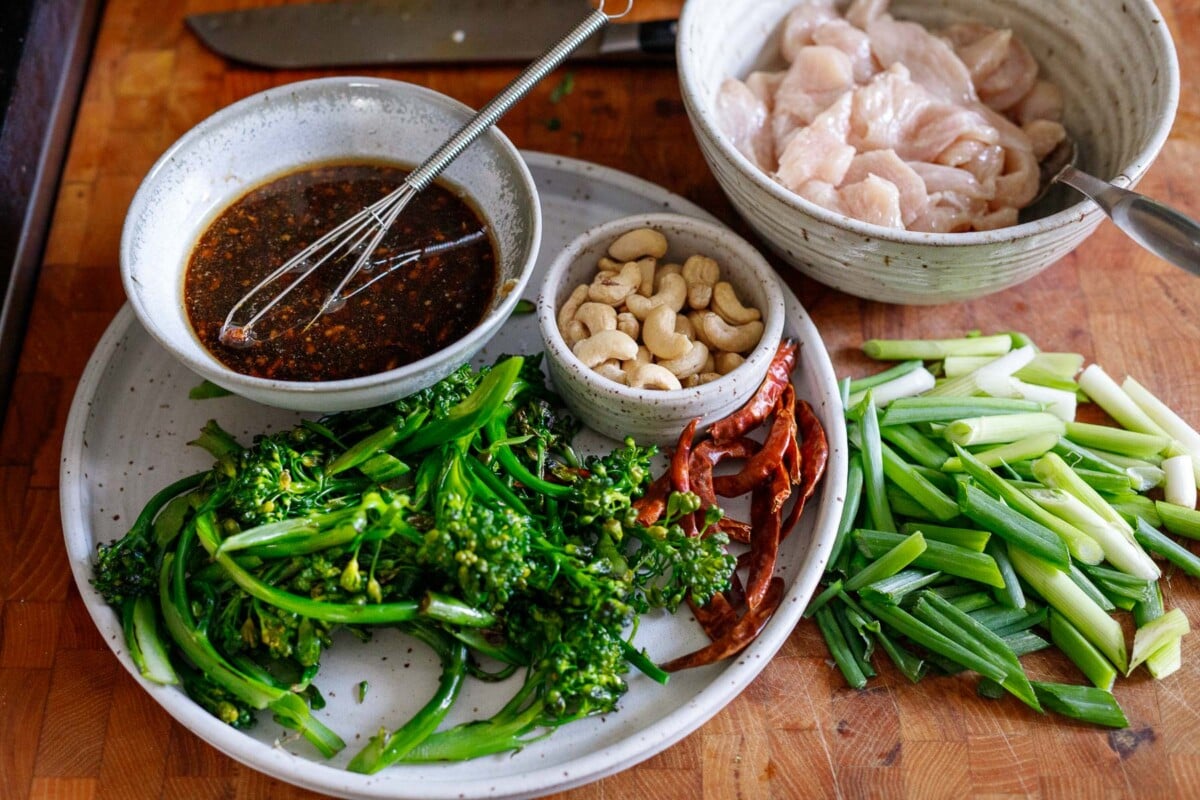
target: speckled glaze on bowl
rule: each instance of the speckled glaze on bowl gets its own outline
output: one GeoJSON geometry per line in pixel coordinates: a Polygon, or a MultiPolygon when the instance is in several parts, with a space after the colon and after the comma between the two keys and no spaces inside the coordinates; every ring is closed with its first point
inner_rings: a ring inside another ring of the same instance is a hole
{"type": "Polygon", "coordinates": [[[432,384],[472,358],[510,315],[534,267],[541,241],[541,210],[533,178],[515,146],[496,128],[484,134],[444,172],[440,181],[467,196],[488,222],[497,251],[498,291],[480,324],[465,336],[437,353],[397,369],[353,379],[323,382],[277,381],[241,375],[220,364],[201,344],[187,320],[183,302],[183,273],[195,241],[215,215],[251,188],[306,165],[345,159],[374,159],[410,166],[420,163],[475,113],[456,100],[416,85],[374,78],[340,77],[297,82],[258,93],[222,109],[189,131],[167,150],[144,179],[127,213],[120,249],[121,274],[131,307],[149,333],[193,372],[237,394],[265,404],[293,410],[331,412],[386,403],[432,384]]]}
{"type": "Polygon", "coordinates": [[[753,394],[764,378],[783,331],[785,316],[784,298],[773,268],[753,246],[720,224],[682,215],[661,213],[625,217],[593,228],[576,237],[550,265],[536,307],[551,382],[573,413],[592,429],[617,440],[631,435],[639,444],[672,445],[689,421],[700,416],[702,427],[733,412],[753,394]],[[604,378],[578,360],[565,343],[557,324],[557,311],[575,286],[592,281],[599,261],[612,241],[626,231],[648,226],[665,234],[670,248],[662,263],[682,263],[689,255],[702,254],[715,259],[743,302],[760,310],[765,327],[761,340],[743,364],[720,379],[694,387],[671,391],[633,388],[604,378]]]}
{"type": "MultiPolygon", "coordinates": [[[[799,198],[753,165],[719,131],[713,106],[722,79],[782,66],[775,37],[782,21],[799,0],[688,0],[681,15],[677,55],[683,101],[702,150],[720,185],[747,223],[789,264],[826,285],[868,299],[907,304],[938,304],[972,299],[1008,288],[1036,275],[1080,244],[1105,218],[1096,205],[1064,190],[1058,203],[1037,219],[997,231],[944,234],[900,231],[854,220],[799,198]]],[[[1166,22],[1150,0],[1129,0],[1082,3],[1077,0],[897,0],[890,6],[893,16],[935,27],[969,19],[1012,29],[1037,58],[1045,76],[1063,88],[1066,103],[1064,124],[1079,146],[1080,166],[1125,188],[1135,185],[1162,148],[1174,119],[1179,95],[1179,67],[1166,22]]]]}

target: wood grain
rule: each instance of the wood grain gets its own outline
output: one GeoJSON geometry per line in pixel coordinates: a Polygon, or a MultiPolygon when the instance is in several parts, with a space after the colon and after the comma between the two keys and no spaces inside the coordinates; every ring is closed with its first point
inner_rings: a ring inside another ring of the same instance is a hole
{"type": "MultiPolygon", "coordinates": [[[[124,300],[117,271],[119,238],[125,210],[145,171],[173,140],[213,111],[252,92],[322,73],[240,69],[207,52],[183,27],[184,14],[263,4],[263,0],[109,0],[106,8],[61,184],[29,328],[0,439],[0,779],[2,798],[311,798],[316,796],[238,765],[175,723],[127,676],[96,631],[69,577],[57,507],[59,448],[71,396],[98,338],[124,300]]],[[[1131,728],[1113,733],[1035,715],[1016,702],[980,700],[969,678],[938,678],[914,686],[885,666],[864,692],[847,689],[833,668],[813,626],[801,624],[757,681],[715,718],[686,740],[620,774],[555,797],[567,799],[634,797],[681,798],[1198,797],[1200,785],[1200,637],[1185,638],[1183,671],[1159,683],[1142,674],[1121,682],[1115,692],[1130,716],[1131,728]]],[[[860,301],[784,272],[819,327],[840,375],[860,375],[872,369],[857,348],[868,337],[955,335],[967,330],[1024,330],[1046,348],[1081,352],[1115,375],[1132,373],[1193,423],[1200,419],[1200,281],[1150,257],[1107,223],[1076,252],[1022,287],[975,302],[935,308],[905,308],[860,301]]],[[[684,195],[747,234],[708,172],[690,131],[672,68],[573,66],[575,91],[554,103],[552,76],[500,125],[518,146],[583,158],[633,173],[684,195]]],[[[1169,0],[1159,3],[1179,47],[1184,90],[1174,133],[1141,189],[1198,217],[1200,209],[1200,2],[1169,0]]],[[[513,77],[515,66],[366,70],[370,74],[422,83],[478,107],[513,77]]],[[[1200,621],[1200,590],[1195,582],[1169,572],[1166,601],[1200,621]]],[[[1051,657],[1035,656],[1027,662],[1036,677],[1071,678],[1070,666],[1051,657]]],[[[680,0],[638,0],[639,18],[666,16],[677,11],[680,0]]]]}

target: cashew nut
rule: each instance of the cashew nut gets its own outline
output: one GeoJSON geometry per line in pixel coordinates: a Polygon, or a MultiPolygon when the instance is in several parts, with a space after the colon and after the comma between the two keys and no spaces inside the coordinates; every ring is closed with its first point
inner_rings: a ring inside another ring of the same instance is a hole
{"type": "Polygon", "coordinates": [[[659,365],[664,367],[681,379],[699,372],[703,367],[709,353],[708,347],[700,341],[694,341],[686,354],[679,358],[659,361],[659,365]]]}
{"type": "Polygon", "coordinates": [[[661,305],[667,306],[674,312],[681,310],[687,295],[687,285],[683,278],[677,275],[669,275],[664,280],[658,292],[649,297],[644,297],[638,294],[632,294],[625,298],[626,307],[637,317],[644,321],[653,309],[661,305]]]}
{"type": "Polygon", "coordinates": [[[634,388],[644,389],[677,390],[682,388],[680,381],[670,370],[658,364],[640,363],[631,366],[627,376],[627,384],[634,388]]]}
{"type": "Polygon", "coordinates": [[[709,371],[703,371],[697,375],[700,384],[711,382],[722,377],[720,373],[709,371]]]}
{"type": "Polygon", "coordinates": [[[627,380],[627,375],[622,367],[622,363],[616,359],[608,359],[593,368],[596,373],[608,379],[621,384],[625,384],[627,380]]]}
{"type": "Polygon", "coordinates": [[[653,355],[645,345],[639,345],[637,353],[633,360],[642,363],[653,363],[653,355]]]}
{"type": "Polygon", "coordinates": [[[704,329],[704,321],[707,316],[716,314],[714,312],[706,310],[698,311],[693,310],[687,313],[687,317],[693,330],[693,334],[692,338],[703,342],[711,348],[719,350],[712,342],[707,339],[704,329]]]}
{"type": "Polygon", "coordinates": [[[737,353],[727,352],[719,352],[715,355],[714,362],[716,371],[722,375],[727,374],[742,364],[746,360],[743,356],[737,353]]]}
{"type": "Polygon", "coordinates": [[[690,339],[695,339],[696,337],[694,328],[689,317],[682,314],[677,314],[675,320],[675,332],[686,336],[690,339]]]}
{"type": "Polygon", "coordinates": [[[714,285],[711,301],[711,308],[721,316],[728,323],[738,325],[760,319],[762,315],[757,308],[747,307],[742,304],[731,284],[725,281],[720,281],[714,285]]]}
{"type": "Polygon", "coordinates": [[[616,329],[625,333],[635,340],[639,338],[640,334],[640,322],[632,313],[625,311],[617,314],[616,319],[616,329]]]}
{"type": "Polygon", "coordinates": [[[623,262],[618,262],[606,256],[602,256],[598,261],[598,271],[603,272],[609,272],[616,273],[620,271],[623,266],[623,262]]]}
{"type": "Polygon", "coordinates": [[[638,260],[637,262],[641,271],[641,282],[637,293],[642,296],[648,297],[654,293],[654,288],[657,259],[650,257],[646,257],[638,260]]]}
{"type": "Polygon", "coordinates": [[[646,317],[642,326],[642,339],[646,346],[655,357],[664,360],[679,359],[689,352],[692,342],[687,336],[675,332],[675,322],[676,312],[666,305],[658,305],[646,317]]]}
{"type": "Polygon", "coordinates": [[[666,275],[682,275],[682,266],[677,263],[658,264],[655,275],[655,290],[659,289],[666,275]]]}
{"type": "Polygon", "coordinates": [[[623,332],[616,330],[606,330],[581,340],[571,350],[587,368],[593,368],[605,361],[612,358],[623,360],[634,358],[638,349],[636,341],[623,332]]]}
{"type": "Polygon", "coordinates": [[[666,254],[668,245],[666,238],[661,232],[648,228],[640,228],[625,233],[612,242],[608,250],[610,256],[617,261],[627,262],[634,261],[645,256],[651,256],[657,259],[662,257],[666,254]]]}
{"type": "Polygon", "coordinates": [[[589,336],[605,330],[612,330],[617,329],[617,312],[612,305],[590,301],[582,304],[575,315],[575,319],[584,325],[587,329],[589,336]]]}
{"type": "Polygon", "coordinates": [[[714,259],[699,255],[693,255],[686,260],[682,268],[682,274],[686,281],[688,289],[688,305],[694,309],[704,309],[710,304],[713,286],[720,280],[720,267],[714,259]]]}
{"type": "Polygon", "coordinates": [[[756,320],[740,325],[729,325],[718,314],[710,312],[703,316],[701,327],[703,333],[702,338],[717,349],[737,353],[749,351],[761,338],[764,329],[763,322],[756,320]]]}
{"type": "Polygon", "coordinates": [[[576,319],[571,319],[562,331],[563,338],[569,347],[574,347],[574,345],[588,336],[588,332],[583,323],[576,319]]]}
{"type": "Polygon", "coordinates": [[[565,334],[568,323],[575,318],[575,315],[580,306],[586,299],[590,288],[585,284],[581,284],[574,289],[558,312],[557,320],[560,331],[565,334]]]}
{"type": "Polygon", "coordinates": [[[637,263],[632,261],[625,264],[615,276],[607,277],[598,277],[590,286],[588,292],[588,298],[593,301],[607,304],[615,307],[625,300],[629,295],[637,291],[641,281],[641,272],[637,263]]]}

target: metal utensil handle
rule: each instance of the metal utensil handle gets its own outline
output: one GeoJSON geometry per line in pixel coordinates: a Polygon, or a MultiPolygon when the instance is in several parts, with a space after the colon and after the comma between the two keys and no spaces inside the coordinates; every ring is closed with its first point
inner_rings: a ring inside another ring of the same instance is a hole
{"type": "Polygon", "coordinates": [[[1099,205],[1119,228],[1150,252],[1196,275],[1200,275],[1200,224],[1175,210],[1136,192],[1120,188],[1068,166],[1058,179],[1085,194],[1099,205]]]}
{"type": "Polygon", "coordinates": [[[611,18],[601,7],[591,13],[542,56],[528,66],[501,92],[481,109],[431,156],[409,175],[406,182],[419,191],[425,188],[459,155],[485,131],[495,124],[508,110],[548,74],[556,68],[579,46],[602,28],[611,18]]]}

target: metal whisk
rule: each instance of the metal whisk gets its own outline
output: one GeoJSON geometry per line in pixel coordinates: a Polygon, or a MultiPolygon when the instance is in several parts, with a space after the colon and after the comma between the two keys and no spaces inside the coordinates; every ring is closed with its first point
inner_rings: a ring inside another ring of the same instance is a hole
{"type": "MultiPolygon", "coordinates": [[[[226,316],[219,337],[226,346],[248,346],[254,343],[253,326],[326,263],[354,256],[354,263],[308,323],[313,322],[345,301],[344,289],[361,270],[369,267],[372,255],[390,228],[413,197],[430,185],[459,155],[583,43],[611,21],[626,15],[632,8],[634,0],[628,0],[625,8],[618,14],[605,13],[605,0],[600,0],[598,6],[544,54],[526,68],[501,92],[481,109],[434,153],[408,175],[397,189],[333,228],[275,270],[239,299],[226,316]],[[243,323],[234,321],[237,313],[263,291],[293,271],[299,275],[243,323]]],[[[410,263],[430,252],[431,248],[411,250],[397,257],[401,263],[410,263]]]]}

